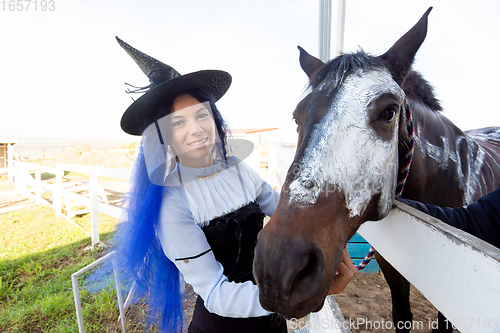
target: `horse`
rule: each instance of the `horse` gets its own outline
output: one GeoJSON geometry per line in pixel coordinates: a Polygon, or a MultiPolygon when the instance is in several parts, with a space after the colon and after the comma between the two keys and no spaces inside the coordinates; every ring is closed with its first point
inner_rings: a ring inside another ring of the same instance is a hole
{"type": "MultiPolygon", "coordinates": [[[[398,173],[407,161],[411,135],[414,131],[414,154],[402,197],[436,205],[454,207],[467,205],[500,186],[500,128],[494,127],[463,132],[443,115],[440,103],[435,97],[432,86],[417,72],[411,69],[416,53],[426,37],[428,16],[432,7],[425,11],[425,15],[382,56],[373,56],[361,51],[341,55],[326,63],[313,57],[300,47],[300,65],[309,77],[309,90],[293,112],[299,134],[296,154],[283,185],[277,209],[266,226],[259,234],[254,259],[254,276],[258,285],[260,301],[264,308],[288,318],[299,318],[321,309],[342,258],[343,245],[353,236],[363,222],[383,220],[392,208],[396,192],[398,173]],[[413,122],[413,128],[406,126],[408,118],[413,122]]],[[[394,327],[406,327],[398,323],[413,320],[409,300],[410,283],[378,254],[377,259],[392,293],[394,327]]],[[[401,333],[409,330],[395,329],[401,333]]]]}

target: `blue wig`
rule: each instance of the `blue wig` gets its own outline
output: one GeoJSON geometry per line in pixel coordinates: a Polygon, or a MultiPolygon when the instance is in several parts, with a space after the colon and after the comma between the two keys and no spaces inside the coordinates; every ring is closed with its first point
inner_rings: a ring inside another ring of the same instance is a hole
{"type": "MultiPolygon", "coordinates": [[[[149,179],[142,147],[141,148],[133,172],[131,190],[127,198],[127,211],[126,220],[118,226],[113,240],[116,262],[122,283],[130,285],[135,282],[135,290],[133,296],[133,301],[146,300],[148,308],[148,317],[147,326],[158,325],[160,332],[182,332],[184,287],[181,283],[180,273],[175,265],[165,256],[158,237],[159,217],[162,204],[163,192],[169,189],[152,184],[149,179]]],[[[215,105],[211,96],[201,91],[190,91],[189,93],[202,102],[209,101],[211,106],[215,124],[222,144],[214,147],[214,159],[227,160],[226,143],[226,132],[227,126],[215,105]]],[[[95,285],[98,279],[102,279],[105,271],[109,271],[109,266],[92,276],[89,282],[95,285]]],[[[163,108],[168,114],[173,103],[173,98],[171,103],[166,103],[163,108]]]]}
{"type": "Polygon", "coordinates": [[[118,228],[114,240],[117,266],[123,280],[135,282],[134,300],[146,299],[148,307],[148,325],[158,324],[161,332],[173,332],[182,331],[182,302],[183,296],[181,291],[180,274],[177,268],[164,254],[157,235],[159,218],[164,188],[153,184],[149,180],[143,153],[141,148],[134,171],[132,187],[128,198],[127,219],[118,228]]]}

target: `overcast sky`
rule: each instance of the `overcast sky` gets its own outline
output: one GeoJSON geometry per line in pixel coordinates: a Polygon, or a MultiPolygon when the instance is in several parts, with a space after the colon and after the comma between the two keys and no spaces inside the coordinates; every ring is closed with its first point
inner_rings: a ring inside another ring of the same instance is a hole
{"type": "MultiPolygon", "coordinates": [[[[152,0],[54,0],[54,11],[30,8],[26,11],[11,11],[0,4],[0,137],[128,138],[119,127],[120,117],[132,100],[125,92],[125,82],[140,86],[148,83],[147,78],[115,41],[114,36],[118,36],[134,47],[174,67],[182,74],[203,69],[219,69],[229,71],[233,77],[233,85],[217,105],[232,128],[267,127],[294,128],[291,113],[302,96],[307,78],[299,67],[297,45],[301,45],[313,55],[318,55],[318,32],[319,0],[256,0],[250,1],[194,0],[190,1],[152,0]]],[[[347,0],[344,51],[355,51],[359,48],[376,55],[382,54],[401,36],[414,25],[429,6],[435,6],[429,17],[428,35],[417,55],[415,66],[434,87],[445,108],[445,114],[463,129],[500,125],[500,109],[498,102],[500,69],[498,65],[500,22],[497,16],[500,11],[500,1],[428,0],[401,1],[347,0]]],[[[333,0],[332,45],[332,58],[334,54],[336,33],[337,1],[333,0]]]]}

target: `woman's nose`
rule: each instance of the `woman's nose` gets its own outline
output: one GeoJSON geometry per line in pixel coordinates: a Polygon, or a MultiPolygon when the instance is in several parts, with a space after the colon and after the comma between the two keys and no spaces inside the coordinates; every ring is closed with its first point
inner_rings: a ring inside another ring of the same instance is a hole
{"type": "Polygon", "coordinates": [[[196,135],[202,132],[202,128],[198,122],[196,121],[192,121],[191,123],[190,121],[189,134],[194,135],[196,135]]]}

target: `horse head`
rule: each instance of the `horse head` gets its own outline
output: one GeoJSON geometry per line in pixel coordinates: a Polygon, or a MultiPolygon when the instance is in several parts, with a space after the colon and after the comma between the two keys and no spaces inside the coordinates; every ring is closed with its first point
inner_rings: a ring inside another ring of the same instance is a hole
{"type": "Polygon", "coordinates": [[[298,318],[321,308],[341,261],[343,246],[364,221],[380,220],[388,214],[394,201],[402,144],[407,139],[405,94],[401,87],[406,76],[410,70],[416,53],[426,36],[429,8],[417,24],[402,37],[383,55],[375,57],[362,52],[342,55],[325,64],[300,48],[300,62],[310,81],[310,92],[298,105],[293,114],[298,126],[299,137],[296,154],[281,191],[280,203],[270,221],[259,235],[254,260],[254,275],[258,284],[262,306],[271,311],[279,313],[288,318],[298,318]]]}

